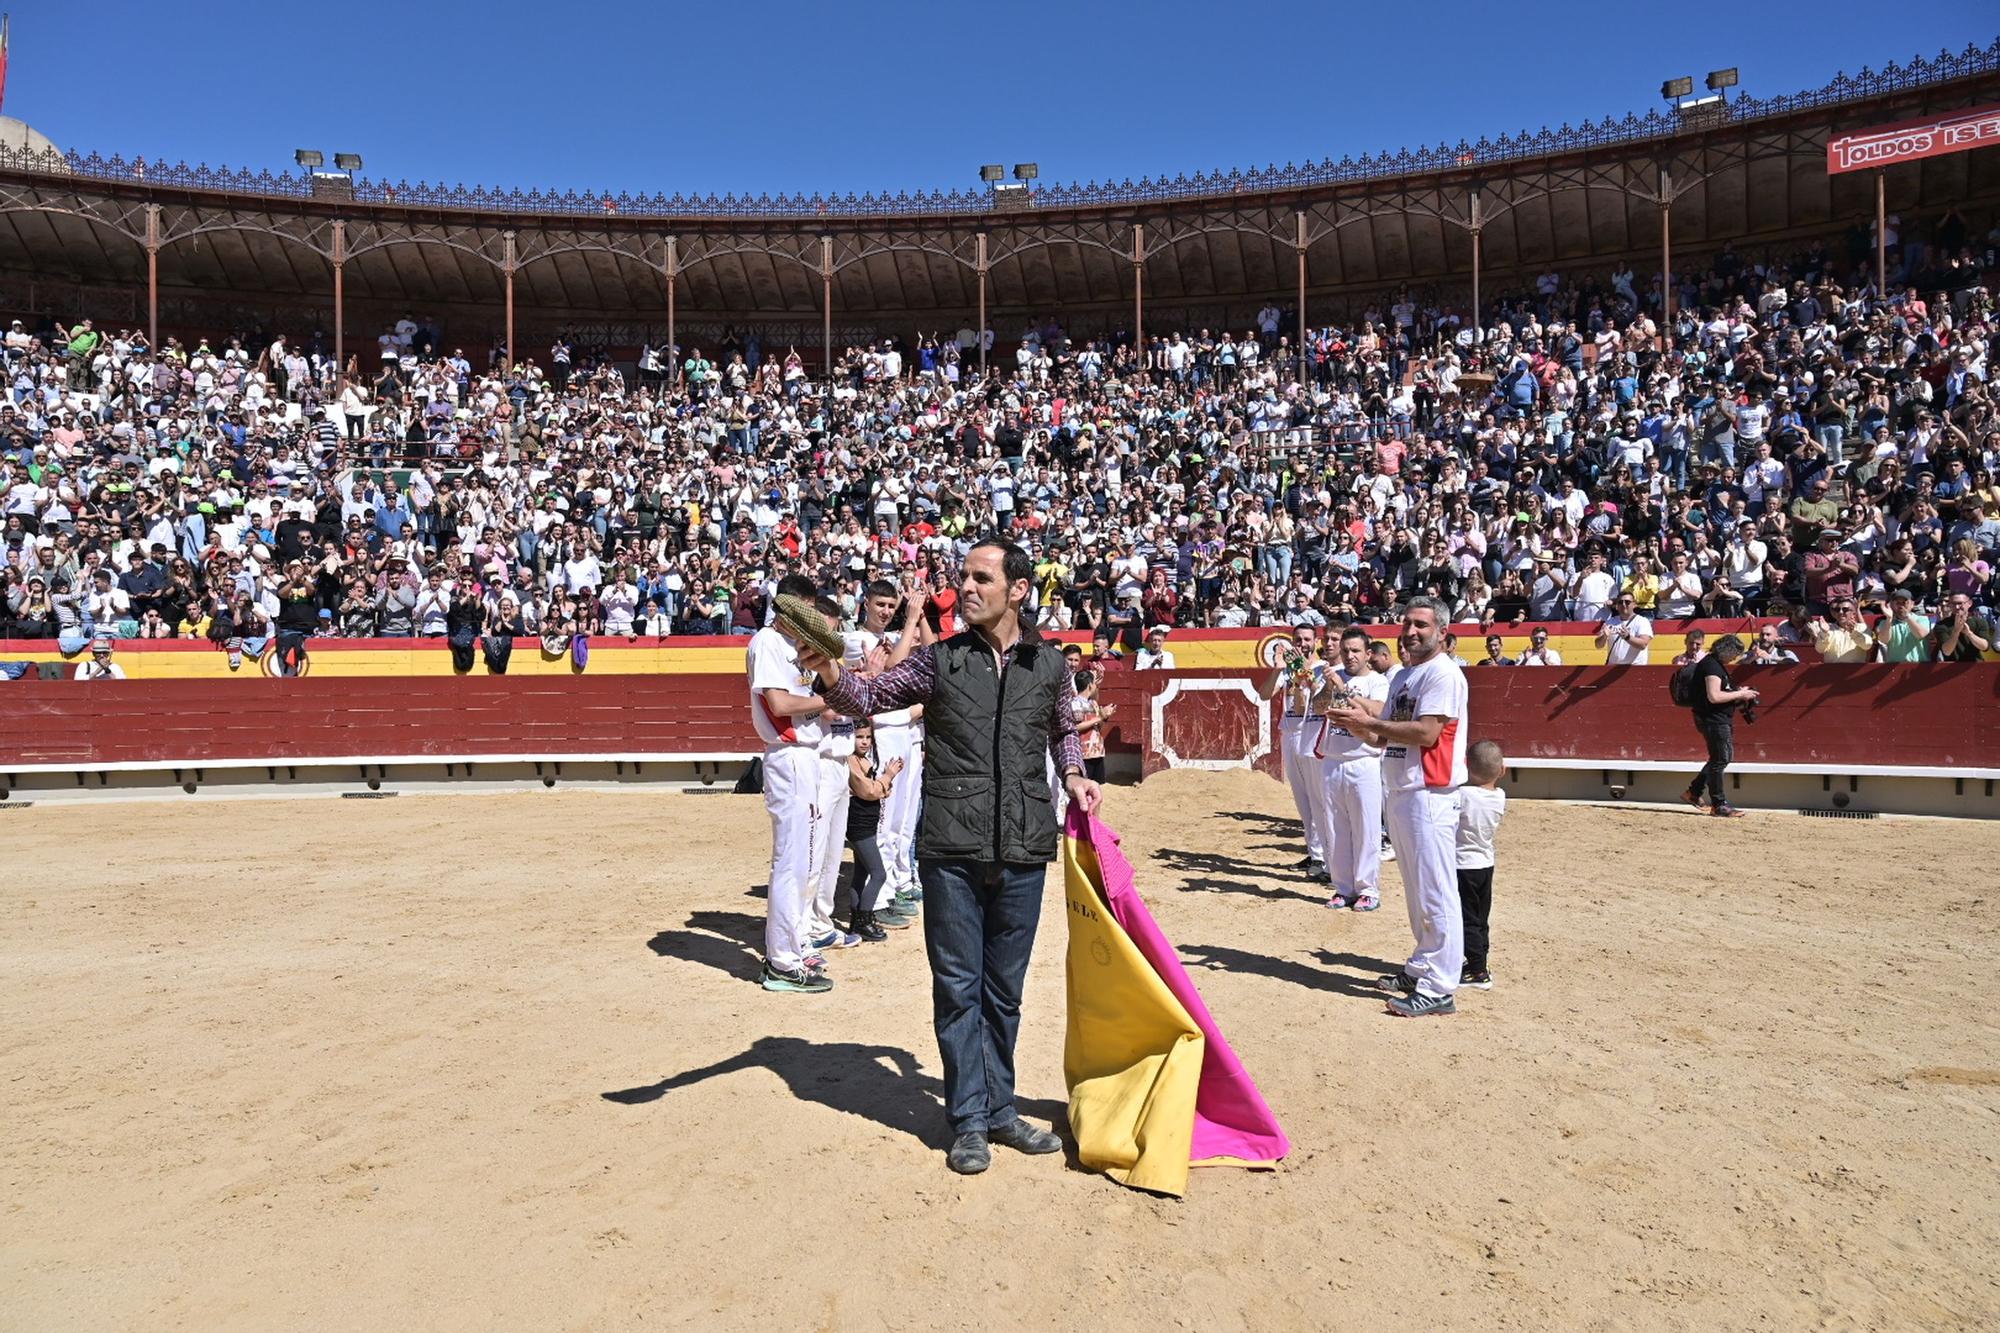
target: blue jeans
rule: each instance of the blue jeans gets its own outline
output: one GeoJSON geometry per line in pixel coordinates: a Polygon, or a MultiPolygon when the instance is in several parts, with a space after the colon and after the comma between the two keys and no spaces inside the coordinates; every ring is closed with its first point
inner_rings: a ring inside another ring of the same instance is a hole
{"type": "Polygon", "coordinates": [[[1040,916],[1046,865],[955,861],[923,861],[919,864],[926,948],[933,977],[933,1016],[943,1066],[946,1112],[954,1134],[987,1130],[1008,1124],[1016,1118],[1014,1054],[1026,972],[1040,916]]]}

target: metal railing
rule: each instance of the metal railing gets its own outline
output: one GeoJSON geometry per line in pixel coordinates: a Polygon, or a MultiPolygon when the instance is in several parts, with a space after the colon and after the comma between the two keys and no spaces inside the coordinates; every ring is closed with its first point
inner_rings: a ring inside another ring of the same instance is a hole
{"type": "MultiPolygon", "coordinates": [[[[1033,190],[1032,207],[1042,209],[1157,202],[1282,191],[1512,163],[1584,150],[1672,138],[1691,130],[1676,114],[1652,110],[1520,134],[1297,165],[1098,183],[1047,186],[1033,190]]],[[[991,194],[974,190],[821,195],[680,195],[505,189],[362,180],[352,183],[353,202],[489,213],[642,218],[856,218],[989,213],[995,210],[991,194]]],[[[1746,96],[1705,111],[1701,130],[1842,105],[2000,70],[2000,38],[1989,44],[1849,75],[1841,73],[1822,88],[1766,98],[1746,96]]],[[[0,170],[178,187],[233,194],[297,199],[316,198],[310,176],[90,154],[0,149],[0,170]]]]}

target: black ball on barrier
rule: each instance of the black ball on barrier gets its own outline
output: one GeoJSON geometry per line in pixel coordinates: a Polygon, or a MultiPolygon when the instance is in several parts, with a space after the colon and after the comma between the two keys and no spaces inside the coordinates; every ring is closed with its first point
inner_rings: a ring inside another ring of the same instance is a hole
{"type": "Polygon", "coordinates": [[[370,791],[376,791],[381,789],[381,782],[379,778],[369,778],[366,783],[367,787],[370,791]]]}
{"type": "Polygon", "coordinates": [[[197,785],[193,782],[184,782],[181,788],[185,794],[195,794],[198,790],[197,785]]]}
{"type": "Polygon", "coordinates": [[[1832,797],[1833,805],[1839,809],[1845,809],[1850,803],[1850,798],[1848,793],[1842,792],[1835,792],[1832,797]]]}
{"type": "Polygon", "coordinates": [[[556,784],[556,779],[552,776],[544,776],[542,782],[545,788],[554,788],[556,784]]]}

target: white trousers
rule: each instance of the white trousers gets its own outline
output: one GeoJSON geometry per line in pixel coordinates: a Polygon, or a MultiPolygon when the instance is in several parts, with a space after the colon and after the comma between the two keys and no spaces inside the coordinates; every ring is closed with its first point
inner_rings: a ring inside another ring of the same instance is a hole
{"type": "Polygon", "coordinates": [[[812,893],[808,923],[810,935],[820,935],[836,930],[833,913],[844,849],[850,792],[847,759],[820,756],[812,855],[812,893]]]}
{"type": "Polygon", "coordinates": [[[1457,888],[1456,843],[1460,801],[1457,789],[1426,788],[1415,792],[1389,792],[1387,800],[1388,829],[1398,860],[1415,947],[1403,971],[1417,981],[1419,992],[1435,996],[1451,996],[1458,987],[1464,963],[1463,915],[1457,888]]]}
{"type": "Polygon", "coordinates": [[[1377,895],[1381,855],[1382,803],[1381,758],[1367,755],[1345,759],[1320,759],[1322,803],[1320,813],[1332,891],[1344,895],[1377,895]]]}
{"type": "Polygon", "coordinates": [[[806,946],[812,891],[813,856],[819,842],[817,811],[820,760],[815,751],[807,746],[794,745],[769,748],[764,754],[764,800],[772,825],[772,855],[768,889],[765,952],[767,962],[776,969],[790,971],[799,969],[806,946]]]}
{"type": "Polygon", "coordinates": [[[1307,852],[1313,861],[1326,865],[1326,855],[1320,811],[1322,802],[1320,772],[1323,765],[1311,755],[1320,725],[1320,719],[1285,716],[1281,721],[1281,741],[1283,766],[1303,827],[1307,852]]]}
{"type": "Polygon", "coordinates": [[[888,893],[917,887],[914,847],[921,810],[922,775],[924,763],[923,733],[916,724],[897,726],[877,726],[874,730],[878,769],[894,759],[901,758],[905,764],[881,810],[876,842],[883,858],[888,893]]]}

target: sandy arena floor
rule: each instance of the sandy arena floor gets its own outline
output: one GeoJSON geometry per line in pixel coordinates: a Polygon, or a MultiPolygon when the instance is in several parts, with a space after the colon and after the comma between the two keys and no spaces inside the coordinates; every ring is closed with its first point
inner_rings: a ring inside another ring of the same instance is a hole
{"type": "MultiPolygon", "coordinates": [[[[1449,1328],[1990,1328],[2000,1322],[2000,1119],[1993,825],[1923,821],[1831,822],[1761,814],[1726,826],[1688,813],[1518,804],[1503,828],[1491,994],[1468,993],[1450,1021],[1393,1021],[1369,985],[1409,944],[1395,871],[1380,914],[1334,913],[1276,866],[1296,856],[1287,793],[1261,776],[1178,774],[1110,794],[1144,892],[1296,1144],[1279,1172],[1198,1171],[1185,1202],[1141,1196],[1053,1159],[1006,1154],[972,1181],[945,1172],[922,945],[914,932],[832,959],[839,988],[827,997],[767,996],[752,985],[768,824],[755,797],[587,794],[133,805],[0,811],[8,857],[0,905],[0,1327],[12,1329],[596,1329],[632,1326],[1275,1328],[1375,1323],[1449,1328]]],[[[1059,883],[1050,885],[1021,1047],[1022,1089],[1035,1115],[1060,1111],[1064,928],[1059,883]]]]}

